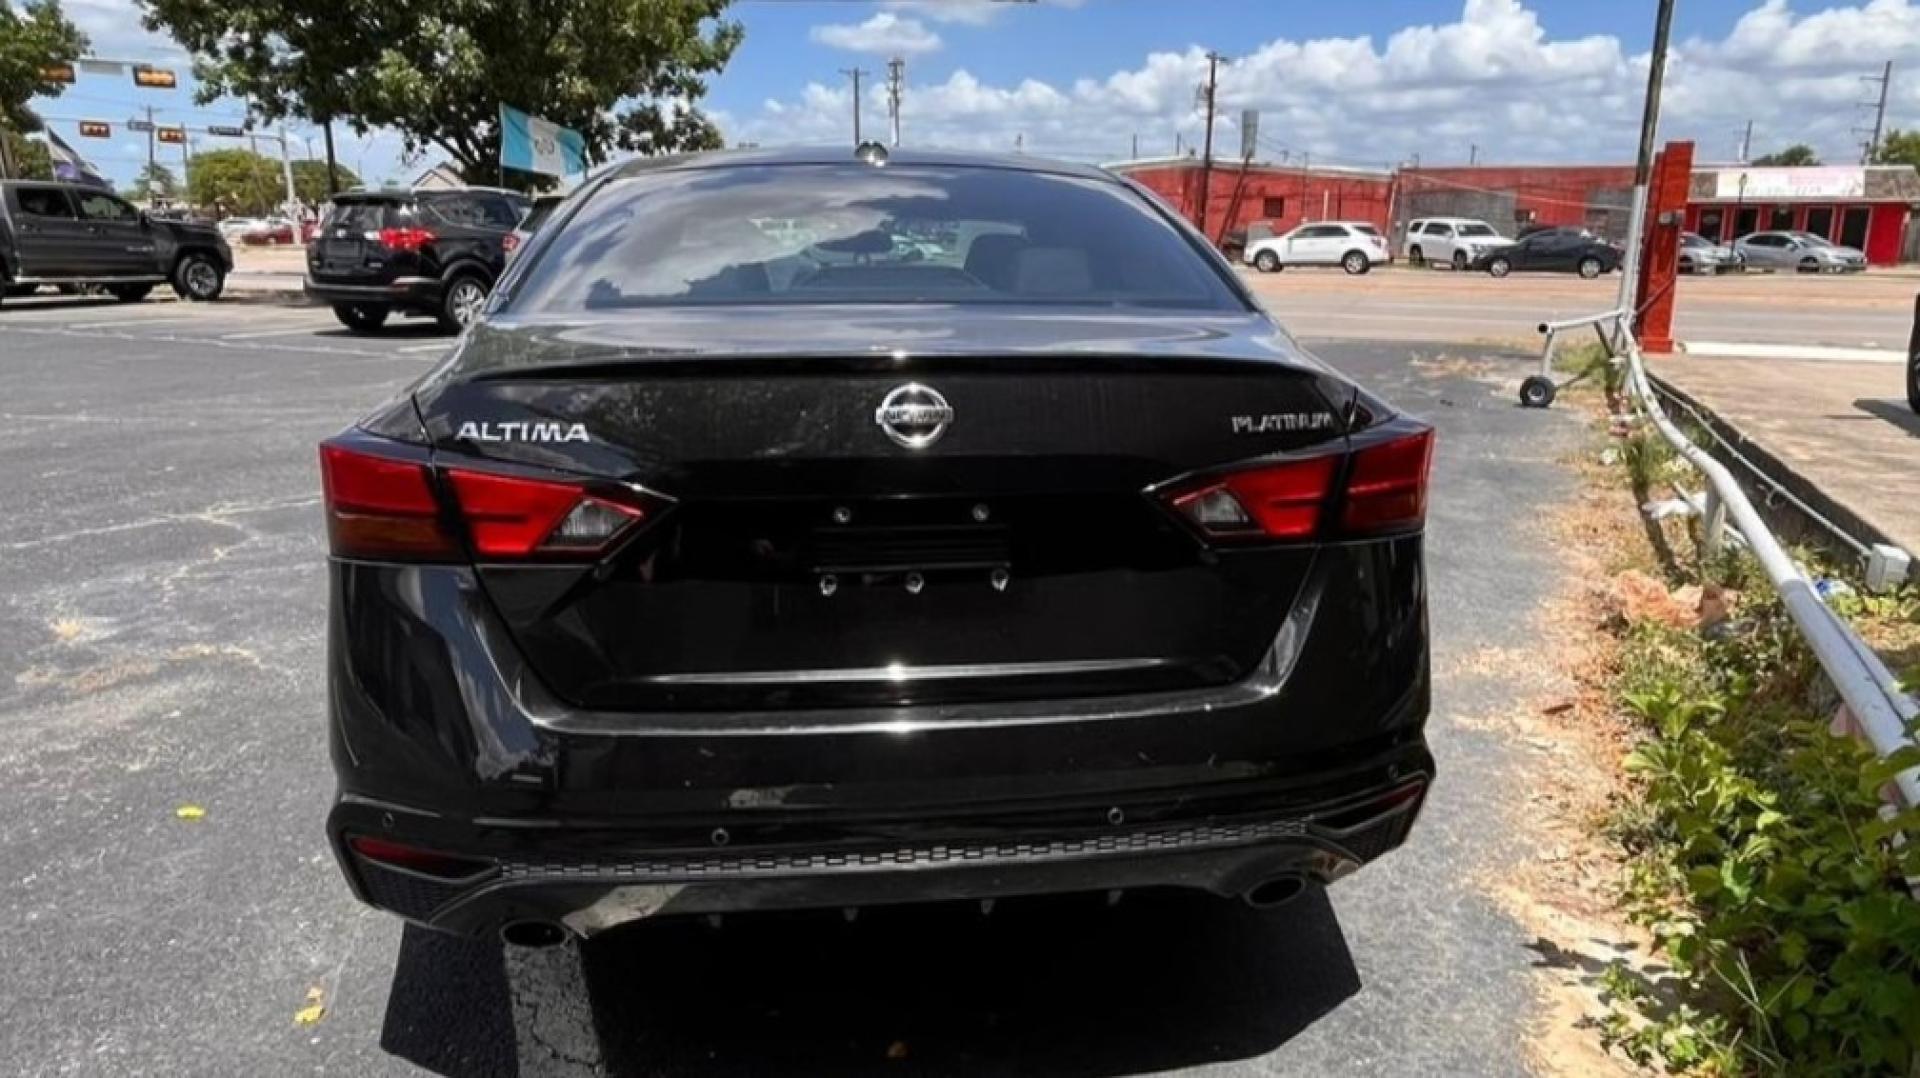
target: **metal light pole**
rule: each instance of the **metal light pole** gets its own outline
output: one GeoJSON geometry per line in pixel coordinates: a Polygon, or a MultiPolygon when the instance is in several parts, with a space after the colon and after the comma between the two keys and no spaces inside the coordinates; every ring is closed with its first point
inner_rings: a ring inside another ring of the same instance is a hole
{"type": "Polygon", "coordinates": [[[1201,171],[1201,179],[1196,218],[1196,224],[1204,234],[1207,230],[1207,214],[1209,206],[1212,165],[1212,143],[1217,85],[1217,65],[1225,57],[1214,51],[1209,51],[1206,56],[1209,66],[1208,80],[1205,89],[1206,126],[1201,171]]]}
{"type": "Polygon", "coordinates": [[[862,140],[861,131],[861,112],[860,89],[861,79],[867,72],[856,67],[849,69],[842,69],[841,73],[849,76],[852,81],[853,131],[853,140],[856,147],[860,145],[862,140]]]}
{"type": "Polygon", "coordinates": [[[1659,0],[1640,135],[1629,221],[1629,227],[1622,264],[1617,306],[1632,316],[1637,305],[1638,267],[1643,254],[1645,215],[1670,29],[1675,0],[1659,0]]]}

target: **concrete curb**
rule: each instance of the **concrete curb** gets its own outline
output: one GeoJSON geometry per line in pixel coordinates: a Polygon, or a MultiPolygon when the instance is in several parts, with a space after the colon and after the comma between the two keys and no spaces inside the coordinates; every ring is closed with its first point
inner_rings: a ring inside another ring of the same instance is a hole
{"type": "Polygon", "coordinates": [[[1647,377],[1660,396],[1681,406],[1679,421],[1697,417],[1718,437],[1706,441],[1702,447],[1732,470],[1759,510],[1787,543],[1814,546],[1852,561],[1859,553],[1836,539],[1826,527],[1777,493],[1782,489],[1852,539],[1868,546],[1879,543],[1906,548],[1864,517],[1820,488],[1816,483],[1705,404],[1650,370],[1647,377]],[[1754,476],[1756,469],[1765,479],[1754,476]]]}

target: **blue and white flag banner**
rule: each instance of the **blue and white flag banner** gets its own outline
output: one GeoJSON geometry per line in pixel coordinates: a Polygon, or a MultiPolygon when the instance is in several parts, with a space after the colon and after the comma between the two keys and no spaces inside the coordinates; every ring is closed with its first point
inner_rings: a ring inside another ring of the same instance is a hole
{"type": "Polygon", "coordinates": [[[503,167],[558,177],[585,172],[584,141],[580,133],[502,104],[500,108],[501,148],[501,163],[503,167]]]}

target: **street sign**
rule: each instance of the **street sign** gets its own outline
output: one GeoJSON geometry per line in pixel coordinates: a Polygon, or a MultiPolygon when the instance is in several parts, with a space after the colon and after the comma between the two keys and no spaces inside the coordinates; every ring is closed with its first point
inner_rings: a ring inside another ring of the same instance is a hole
{"type": "Polygon", "coordinates": [[[171,144],[184,144],[187,140],[185,127],[158,127],[156,135],[159,142],[171,144]]]}
{"type": "Polygon", "coordinates": [[[125,126],[128,130],[138,132],[147,132],[155,130],[156,125],[152,121],[140,120],[128,120],[125,126]]]}
{"type": "Polygon", "coordinates": [[[1243,111],[1240,124],[1241,140],[1241,156],[1243,160],[1252,160],[1256,155],[1258,139],[1259,110],[1248,109],[1243,111]]]}
{"type": "Polygon", "coordinates": [[[245,137],[247,133],[245,129],[237,126],[217,125],[211,125],[206,128],[207,133],[214,136],[233,137],[245,137]]]}
{"type": "Polygon", "coordinates": [[[111,138],[111,127],[109,123],[100,121],[80,121],[78,125],[79,133],[82,137],[95,138],[111,138]]]}
{"type": "Polygon", "coordinates": [[[132,68],[133,83],[139,87],[172,89],[177,87],[177,76],[172,70],[142,65],[138,65],[132,68]]]}
{"type": "Polygon", "coordinates": [[[72,84],[76,81],[76,71],[71,63],[57,63],[44,66],[41,70],[41,75],[44,81],[72,84]]]}

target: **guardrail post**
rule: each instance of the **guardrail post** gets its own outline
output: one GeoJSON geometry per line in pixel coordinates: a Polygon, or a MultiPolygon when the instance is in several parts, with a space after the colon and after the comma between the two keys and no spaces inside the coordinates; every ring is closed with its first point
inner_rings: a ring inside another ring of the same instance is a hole
{"type": "Polygon", "coordinates": [[[1722,549],[1725,528],[1726,506],[1715,488],[1709,483],[1705,496],[1705,510],[1701,546],[1703,579],[1711,574],[1713,563],[1717,561],[1722,549]]]}

